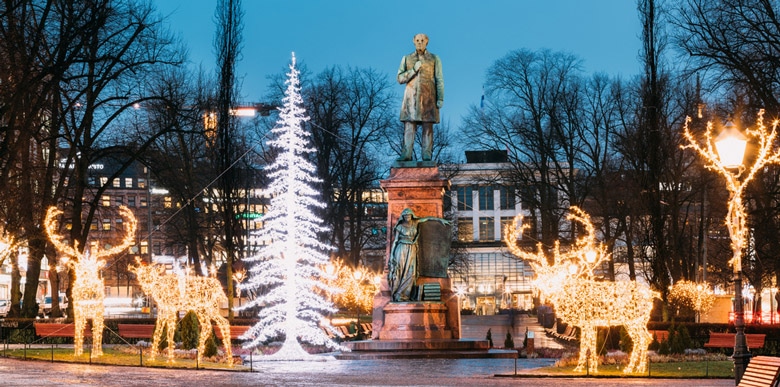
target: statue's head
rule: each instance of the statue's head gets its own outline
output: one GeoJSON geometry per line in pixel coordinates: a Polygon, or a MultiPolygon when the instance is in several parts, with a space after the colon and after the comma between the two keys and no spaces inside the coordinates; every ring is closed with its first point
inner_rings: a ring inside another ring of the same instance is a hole
{"type": "Polygon", "coordinates": [[[426,49],[429,39],[427,35],[422,33],[419,33],[414,36],[413,40],[415,47],[418,52],[422,52],[426,49]]]}
{"type": "Polygon", "coordinates": [[[410,208],[406,208],[401,212],[400,217],[400,218],[407,221],[415,217],[413,210],[410,208]]]}

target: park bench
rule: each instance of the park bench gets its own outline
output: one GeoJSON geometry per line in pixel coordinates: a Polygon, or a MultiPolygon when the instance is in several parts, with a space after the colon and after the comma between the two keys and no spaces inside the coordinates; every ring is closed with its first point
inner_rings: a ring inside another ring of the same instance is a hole
{"type": "Polygon", "coordinates": [[[780,358],[776,357],[762,356],[756,356],[751,359],[743,375],[738,387],[773,387],[777,385],[780,372],[780,358]]]}
{"type": "MultiPolygon", "coordinates": [[[[704,344],[704,347],[711,348],[725,348],[734,347],[735,341],[735,333],[723,333],[711,332],[708,342],[704,344]]],[[[766,335],[764,334],[745,334],[747,347],[750,348],[763,348],[766,335]]]]}
{"type": "Polygon", "coordinates": [[[154,333],[155,325],[151,324],[118,324],[118,332],[120,337],[127,338],[142,338],[147,339],[152,338],[154,333]]]}
{"type": "MultiPolygon", "coordinates": [[[[75,333],[75,327],[73,323],[36,323],[34,325],[36,335],[40,337],[64,337],[73,338],[75,333]]],[[[92,333],[90,325],[88,323],[84,329],[84,337],[91,337],[92,333]]]]}
{"type": "MultiPolygon", "coordinates": [[[[235,340],[237,339],[252,327],[250,326],[230,326],[230,339],[235,340]]],[[[214,330],[217,338],[221,340],[223,336],[220,329],[216,326],[214,330]]]]}

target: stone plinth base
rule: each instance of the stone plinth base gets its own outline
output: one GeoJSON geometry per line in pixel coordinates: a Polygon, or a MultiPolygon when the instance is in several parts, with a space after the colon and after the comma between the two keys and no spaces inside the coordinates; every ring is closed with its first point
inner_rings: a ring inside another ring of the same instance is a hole
{"type": "Polygon", "coordinates": [[[444,303],[436,302],[407,302],[405,303],[388,303],[384,308],[384,324],[379,334],[379,340],[447,339],[453,338],[452,332],[447,325],[447,307],[444,303]]]}
{"type": "Polygon", "coordinates": [[[489,349],[489,341],[464,339],[458,340],[434,339],[426,340],[370,340],[346,342],[344,343],[352,352],[343,352],[336,355],[336,359],[348,360],[393,359],[413,359],[430,358],[461,359],[492,358],[518,358],[518,350],[511,350],[489,349]]]}

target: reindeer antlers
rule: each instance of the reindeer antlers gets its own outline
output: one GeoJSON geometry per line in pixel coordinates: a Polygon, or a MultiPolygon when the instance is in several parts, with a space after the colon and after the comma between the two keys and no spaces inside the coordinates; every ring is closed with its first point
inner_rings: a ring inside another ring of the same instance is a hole
{"type": "MultiPolygon", "coordinates": [[[[593,276],[593,269],[609,258],[604,245],[598,244],[595,229],[588,214],[578,207],[572,206],[567,219],[575,221],[583,225],[585,233],[581,238],[577,239],[569,252],[560,252],[560,242],[556,241],[553,249],[554,265],[558,265],[568,261],[575,261],[578,265],[576,275],[589,277],[593,276]]],[[[536,253],[530,253],[523,250],[514,242],[529,225],[522,224],[523,214],[518,214],[510,225],[506,228],[504,236],[506,244],[511,253],[533,265],[544,267],[550,267],[541,242],[537,244],[536,253]],[[518,228],[517,223],[522,225],[518,228]]]]}
{"type": "MultiPolygon", "coordinates": [[[[78,259],[81,255],[78,251],[78,242],[75,242],[73,247],[63,242],[64,237],[58,234],[56,217],[62,214],[62,211],[53,206],[48,209],[44,224],[45,230],[50,240],[57,250],[68,256],[78,259]]],[[[125,236],[120,244],[104,251],[98,251],[93,254],[96,261],[97,259],[117,254],[134,244],[135,235],[137,228],[137,221],[130,209],[125,206],[120,206],[119,211],[121,215],[125,220],[126,226],[126,232],[125,236]]]]}
{"type": "Polygon", "coordinates": [[[56,207],[53,206],[48,209],[44,223],[44,227],[49,239],[56,249],[64,254],[73,258],[77,258],[79,254],[77,250],[78,246],[78,242],[75,243],[73,247],[63,242],[63,236],[57,234],[57,223],[55,218],[64,213],[56,207]]]}

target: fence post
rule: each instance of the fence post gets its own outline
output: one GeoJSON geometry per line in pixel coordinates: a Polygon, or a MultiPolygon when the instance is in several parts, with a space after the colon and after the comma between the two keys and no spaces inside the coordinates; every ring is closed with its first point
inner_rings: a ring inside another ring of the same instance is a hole
{"type": "Polygon", "coordinates": [[[139,358],[140,366],[143,366],[143,352],[142,354],[143,349],[140,345],[138,346],[139,350],[139,358]]]}
{"type": "Polygon", "coordinates": [[[199,353],[197,348],[196,350],[196,370],[200,369],[199,368],[199,353]]]}
{"type": "Polygon", "coordinates": [[[51,347],[51,361],[53,364],[54,360],[54,345],[52,342],[51,347]]]}

